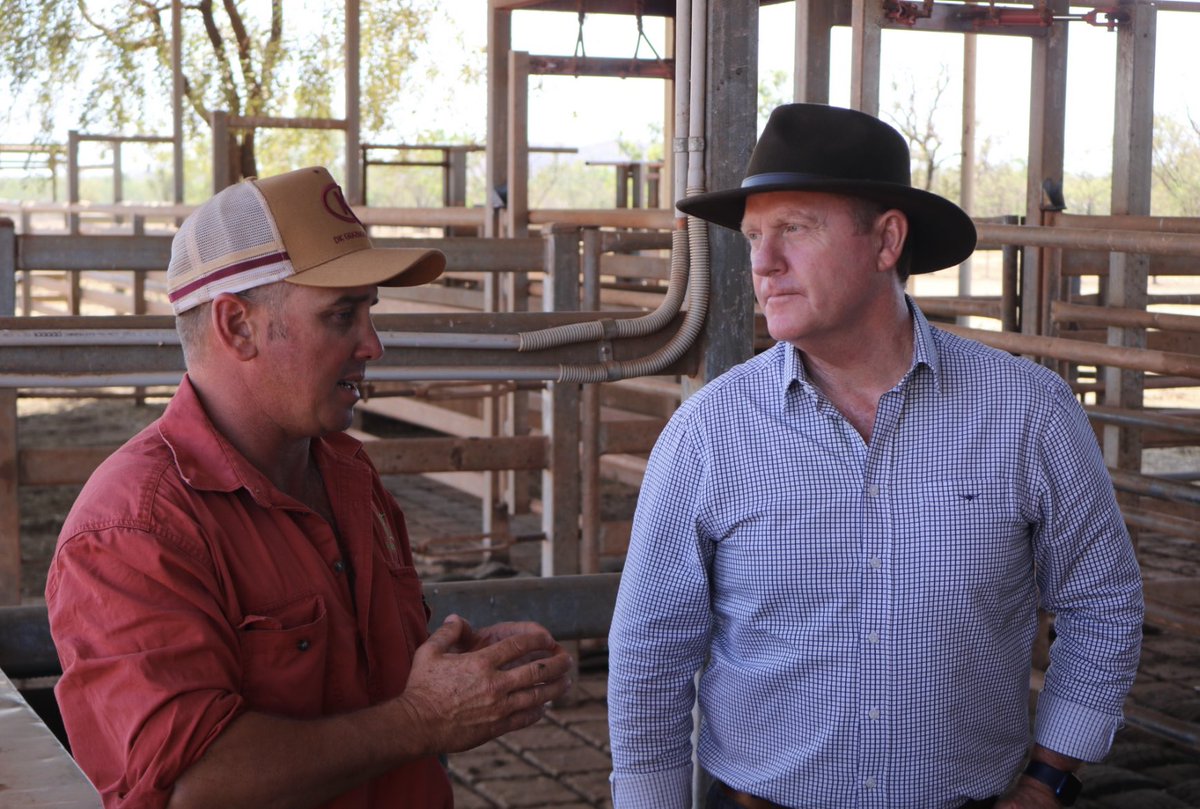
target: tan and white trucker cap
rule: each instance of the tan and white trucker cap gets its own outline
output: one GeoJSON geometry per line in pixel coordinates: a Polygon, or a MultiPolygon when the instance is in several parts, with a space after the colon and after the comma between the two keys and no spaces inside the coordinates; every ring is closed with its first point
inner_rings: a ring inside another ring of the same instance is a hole
{"type": "Polygon", "coordinates": [[[436,249],[373,248],[366,231],[345,200],[341,189],[324,167],[310,167],[267,178],[250,178],[223,190],[194,210],[185,220],[174,237],[167,274],[168,296],[176,315],[227,292],[234,293],[282,280],[301,285],[325,287],[386,286],[415,286],[435,280],[445,270],[445,255],[436,249]]]}

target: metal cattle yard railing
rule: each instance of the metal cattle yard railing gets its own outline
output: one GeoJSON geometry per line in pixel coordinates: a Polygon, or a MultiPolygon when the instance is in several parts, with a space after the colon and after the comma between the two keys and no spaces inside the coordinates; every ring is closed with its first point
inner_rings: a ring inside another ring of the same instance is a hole
{"type": "MultiPolygon", "coordinates": [[[[581,300],[610,304],[595,275],[601,272],[654,275],[655,258],[621,254],[665,245],[663,235],[605,233],[587,237],[576,227],[554,227],[539,239],[375,240],[380,244],[436,244],[448,254],[448,285],[423,291],[424,301],[387,301],[376,321],[388,352],[372,372],[374,390],[367,405],[386,415],[406,416],[406,406],[418,420],[443,430],[463,414],[442,409],[458,387],[468,389],[468,400],[523,396],[533,417],[505,433],[495,421],[479,418],[458,434],[441,438],[368,440],[368,450],[384,474],[541,472],[542,572],[548,574],[598,571],[597,528],[585,530],[591,544],[580,559],[579,514],[598,514],[599,477],[579,471],[581,384],[562,379],[569,369],[618,368],[659,354],[676,339],[684,314],[668,312],[656,329],[589,342],[569,342],[537,350],[521,350],[521,340],[553,327],[637,319],[642,307],[578,313],[581,300]],[[464,301],[486,310],[485,297],[504,273],[527,277],[520,305],[552,310],[513,312],[463,311],[464,301]],[[589,268],[581,286],[580,263],[589,268]],[[456,277],[475,279],[461,286],[456,277]],[[411,311],[443,308],[441,313],[411,311]]],[[[174,385],[183,373],[182,355],[168,315],[111,315],[0,318],[0,461],[15,471],[0,493],[0,602],[16,603],[20,591],[18,486],[78,485],[114,447],[25,448],[17,446],[15,409],[18,392],[174,385]]],[[[0,227],[0,303],[11,313],[17,299],[15,278],[51,268],[73,273],[154,273],[166,264],[169,239],[164,236],[16,234],[10,225],[0,227]]],[[[600,438],[588,442],[587,464],[599,464],[601,455],[649,449],[662,420],[642,418],[641,430],[603,431],[596,418],[583,423],[600,438]]],[[[478,554],[504,549],[506,524],[497,521],[475,539],[478,554]]],[[[669,377],[692,368],[694,354],[679,353],[658,370],[669,377]]],[[[652,280],[633,278],[637,290],[612,289],[614,296],[654,297],[652,280]]]]}

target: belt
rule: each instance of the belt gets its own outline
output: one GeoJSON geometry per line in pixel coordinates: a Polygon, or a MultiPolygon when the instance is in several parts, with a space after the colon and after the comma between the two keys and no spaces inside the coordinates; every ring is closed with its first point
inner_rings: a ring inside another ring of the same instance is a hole
{"type": "Polygon", "coordinates": [[[781,805],[760,797],[734,789],[722,782],[718,782],[720,791],[733,802],[744,809],[787,809],[781,805]]]}
{"type": "MultiPolygon", "coordinates": [[[[721,782],[717,782],[720,790],[725,796],[744,809],[787,809],[781,805],[755,795],[737,790],[721,782]]],[[[991,809],[997,800],[996,796],[991,798],[970,800],[962,805],[961,809],[991,809]]]]}

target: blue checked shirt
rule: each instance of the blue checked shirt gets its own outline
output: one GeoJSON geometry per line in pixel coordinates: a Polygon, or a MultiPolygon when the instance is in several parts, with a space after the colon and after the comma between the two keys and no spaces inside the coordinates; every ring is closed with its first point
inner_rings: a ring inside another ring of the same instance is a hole
{"type": "Polygon", "coordinates": [[[1138,665],[1142,612],[1140,574],[1094,434],[1066,383],[1046,368],[932,328],[913,304],[915,361],[903,379],[881,398],[869,446],[807,378],[798,352],[784,342],[714,380],[680,407],[655,445],[642,489],[610,636],[609,708],[616,809],[690,807],[692,708],[698,671],[701,715],[698,755],[704,769],[733,787],[791,807],[946,807],[1001,793],[1014,778],[1031,743],[1028,715],[1029,672],[1039,602],[1056,617],[1057,632],[1032,734],[1044,747],[1091,762],[1104,757],[1121,722],[1121,707],[1138,665]]]}

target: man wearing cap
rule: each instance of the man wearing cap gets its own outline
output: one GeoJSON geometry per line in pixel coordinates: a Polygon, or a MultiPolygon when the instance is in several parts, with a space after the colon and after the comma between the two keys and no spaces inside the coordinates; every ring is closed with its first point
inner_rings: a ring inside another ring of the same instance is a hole
{"type": "Polygon", "coordinates": [[[908,145],[895,130],[870,115],[823,105],[792,104],[774,110],[753,152],[742,187],[688,197],[679,210],[743,233],[748,243],[754,291],[776,345],[706,385],[679,407],[658,441],[646,472],[610,636],[609,710],[616,809],[691,807],[693,704],[699,706],[698,762],[715,779],[706,797],[710,809],[782,807],[1049,807],[1071,804],[1080,786],[1072,770],[1107,753],[1137,666],[1142,614],[1140,573],[1091,427],[1066,382],[1045,368],[936,329],[904,293],[906,276],[958,264],[975,249],[974,224],[955,204],[910,186],[908,145]],[[1054,641],[1032,732],[1027,714],[1031,658],[1039,605],[1056,616],[1054,641]]]}
{"type": "Polygon", "coordinates": [[[445,258],[436,250],[375,250],[327,170],[313,167],[229,187],[185,219],[173,242],[167,282],[189,371],[163,415],[106,460],[86,483],[63,528],[45,589],[52,631],[65,670],[56,691],[75,757],[110,807],[451,807],[451,788],[437,756],[471,747],[537,720],[546,704],[567,690],[570,659],[543,628],[527,622],[476,629],[452,616],[432,635],[401,512],[358,442],[345,435],[370,362],[383,353],[369,314],[379,285],[403,286],[430,282],[442,272],[445,258]]]}

